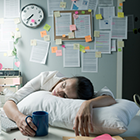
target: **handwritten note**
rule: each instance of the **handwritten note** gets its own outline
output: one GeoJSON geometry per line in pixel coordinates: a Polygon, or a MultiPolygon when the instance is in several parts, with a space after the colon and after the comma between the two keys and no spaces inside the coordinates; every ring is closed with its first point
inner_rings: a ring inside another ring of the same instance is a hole
{"type": "Polygon", "coordinates": [[[78,15],[74,14],[73,13],[73,18],[76,19],[78,18],[78,15]]]}
{"type": "Polygon", "coordinates": [[[92,39],[90,35],[86,36],[85,37],[85,41],[88,42],[92,41],[92,39]]]}
{"type": "Polygon", "coordinates": [[[56,53],[57,47],[56,45],[55,47],[51,47],[51,51],[52,53],[56,53]]]}
{"type": "Polygon", "coordinates": [[[56,17],[60,17],[60,12],[58,11],[56,12],[54,12],[54,16],[56,17]]]}
{"type": "Polygon", "coordinates": [[[42,28],[48,31],[50,30],[51,26],[47,24],[44,24],[46,25],[42,28]]]}
{"type": "Polygon", "coordinates": [[[43,37],[48,34],[47,33],[46,31],[41,31],[40,33],[41,37],[43,37]]]}
{"type": "Polygon", "coordinates": [[[62,50],[56,50],[56,56],[62,56],[62,50]]]}
{"type": "Polygon", "coordinates": [[[74,45],[74,49],[79,49],[80,45],[80,44],[75,43],[74,45]]]}
{"type": "Polygon", "coordinates": [[[30,43],[31,46],[36,46],[36,40],[31,40],[30,43]]]}
{"type": "Polygon", "coordinates": [[[70,31],[75,30],[76,30],[76,25],[70,25],[70,31]]]}
{"type": "Polygon", "coordinates": [[[100,37],[100,32],[98,31],[94,31],[94,37],[100,37]]]}
{"type": "Polygon", "coordinates": [[[124,12],[118,12],[118,17],[120,18],[124,18],[124,12]]]}
{"type": "Polygon", "coordinates": [[[85,50],[90,50],[90,48],[91,47],[87,46],[86,45],[85,50]]]}
{"type": "Polygon", "coordinates": [[[100,14],[96,14],[96,19],[102,19],[102,15],[100,14]]]}
{"type": "Polygon", "coordinates": [[[45,35],[44,37],[44,41],[49,41],[50,39],[50,35],[45,35]]]}
{"type": "Polygon", "coordinates": [[[117,41],[117,46],[120,47],[124,47],[124,41],[117,41]]]}
{"type": "Polygon", "coordinates": [[[96,58],[100,58],[101,56],[101,52],[96,52],[95,55],[96,58]]]}
{"type": "Polygon", "coordinates": [[[74,32],[69,32],[68,34],[68,38],[74,38],[74,32]]]}
{"type": "Polygon", "coordinates": [[[66,2],[60,2],[60,7],[62,8],[66,8],[66,2]]]}
{"type": "Polygon", "coordinates": [[[62,39],[56,39],[56,43],[57,45],[61,45],[62,43],[62,39]]]}

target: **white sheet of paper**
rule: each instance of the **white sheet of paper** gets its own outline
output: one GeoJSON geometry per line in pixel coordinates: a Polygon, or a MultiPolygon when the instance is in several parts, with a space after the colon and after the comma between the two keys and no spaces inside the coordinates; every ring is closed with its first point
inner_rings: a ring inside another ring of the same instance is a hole
{"type": "Polygon", "coordinates": [[[91,35],[91,30],[90,19],[90,15],[79,15],[78,19],[74,19],[74,23],[76,26],[77,30],[75,32],[75,38],[84,38],[86,36],[91,35]]]}
{"type": "Polygon", "coordinates": [[[47,0],[47,6],[48,12],[48,16],[51,17],[53,16],[53,11],[56,10],[61,11],[59,10],[63,10],[65,9],[60,7],[60,2],[64,2],[64,0],[47,0]]]}
{"type": "Polygon", "coordinates": [[[48,54],[49,46],[50,46],[50,42],[48,42],[40,40],[35,39],[37,43],[36,46],[32,46],[32,49],[30,57],[30,61],[42,64],[45,64],[48,54]]]}
{"type": "Polygon", "coordinates": [[[86,50],[86,53],[82,53],[82,72],[98,72],[98,58],[95,57],[95,55],[96,51],[94,50],[86,50]]]}
{"type": "Polygon", "coordinates": [[[99,28],[102,29],[111,29],[111,20],[113,16],[114,18],[115,14],[115,7],[98,7],[99,10],[99,14],[101,14],[103,18],[102,20],[99,20],[99,28]]]}
{"type": "Polygon", "coordinates": [[[4,0],[4,18],[13,18],[20,17],[20,0],[4,0]]]}
{"type": "Polygon", "coordinates": [[[106,54],[111,53],[111,35],[110,31],[100,31],[100,37],[95,37],[95,50],[97,50],[99,52],[106,54]]]}
{"type": "Polygon", "coordinates": [[[14,45],[13,47],[13,41],[0,41],[0,52],[6,52],[10,50],[13,50],[14,45]]]}
{"type": "Polygon", "coordinates": [[[116,51],[116,40],[111,40],[111,51],[116,51]]]}
{"type": "Polygon", "coordinates": [[[63,34],[68,35],[68,32],[73,32],[71,31],[70,30],[70,25],[72,25],[72,19],[71,21],[72,17],[71,19],[71,13],[61,13],[61,16],[59,17],[55,17],[55,21],[56,31],[56,36],[62,36],[63,34]]]}
{"type": "Polygon", "coordinates": [[[98,0],[98,5],[101,6],[113,6],[113,0],[98,0]]]}
{"type": "Polygon", "coordinates": [[[95,15],[97,7],[98,1],[99,0],[81,0],[73,2],[72,1],[71,9],[74,10],[86,10],[90,9],[93,10],[93,17],[95,15]]]}
{"type": "Polygon", "coordinates": [[[4,22],[1,26],[1,37],[2,41],[12,41],[13,40],[11,34],[11,32],[15,32],[15,31],[17,27],[17,25],[15,24],[13,19],[4,19],[4,22]]]}
{"type": "Polygon", "coordinates": [[[111,38],[118,39],[127,39],[127,28],[128,24],[127,23],[128,19],[126,15],[124,18],[119,18],[116,16],[117,17],[112,17],[111,26],[111,38]]]}
{"type": "Polygon", "coordinates": [[[73,48],[74,44],[65,44],[65,48],[63,48],[63,67],[80,67],[80,53],[79,49],[75,49],[73,48]]]}

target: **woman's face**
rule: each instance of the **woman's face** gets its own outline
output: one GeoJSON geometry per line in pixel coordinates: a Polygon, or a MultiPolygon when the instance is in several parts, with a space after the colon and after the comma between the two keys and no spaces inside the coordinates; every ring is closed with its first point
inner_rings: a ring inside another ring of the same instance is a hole
{"type": "Polygon", "coordinates": [[[54,87],[52,91],[52,95],[64,98],[69,98],[76,99],[77,97],[76,87],[77,83],[77,79],[75,78],[71,79],[67,79],[59,83],[54,87]]]}

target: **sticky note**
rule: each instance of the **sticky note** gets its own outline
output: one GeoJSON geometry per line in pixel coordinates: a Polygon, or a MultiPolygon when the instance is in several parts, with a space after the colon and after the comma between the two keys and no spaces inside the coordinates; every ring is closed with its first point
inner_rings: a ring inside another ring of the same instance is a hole
{"type": "Polygon", "coordinates": [[[60,2],[60,7],[62,8],[66,8],[66,2],[60,2]]]}
{"type": "Polygon", "coordinates": [[[118,12],[118,17],[120,18],[124,18],[124,12],[118,12]]]}
{"type": "Polygon", "coordinates": [[[87,46],[86,45],[85,50],[90,50],[90,48],[91,47],[87,46]]]}
{"type": "Polygon", "coordinates": [[[62,48],[65,48],[65,45],[62,45],[62,48]]]}
{"type": "Polygon", "coordinates": [[[61,36],[64,38],[67,36],[64,34],[61,36]]]}
{"type": "Polygon", "coordinates": [[[80,12],[83,14],[85,14],[85,11],[80,12]]]}
{"type": "Polygon", "coordinates": [[[80,45],[80,51],[84,50],[86,48],[84,46],[80,45]]]}
{"type": "Polygon", "coordinates": [[[2,54],[5,56],[7,56],[7,53],[2,54]]]}
{"type": "Polygon", "coordinates": [[[61,45],[62,43],[62,39],[56,39],[56,43],[57,45],[61,45]]]}
{"type": "Polygon", "coordinates": [[[16,31],[19,31],[19,28],[16,28],[16,31]]]}
{"type": "Polygon", "coordinates": [[[92,12],[92,10],[90,9],[88,9],[88,12],[92,12]]]}
{"type": "Polygon", "coordinates": [[[98,31],[94,31],[94,37],[100,37],[100,32],[98,31]]]}
{"type": "Polygon", "coordinates": [[[56,50],[56,56],[62,56],[62,50],[56,50]]]}
{"type": "Polygon", "coordinates": [[[75,11],[75,14],[78,14],[78,11],[75,11]]]}
{"type": "Polygon", "coordinates": [[[74,14],[73,13],[73,18],[76,19],[78,18],[78,15],[74,14]]]}
{"type": "Polygon", "coordinates": [[[44,41],[50,41],[50,35],[45,35],[44,37],[44,41]]]}
{"type": "Polygon", "coordinates": [[[60,12],[58,11],[56,12],[54,12],[54,16],[56,17],[60,17],[60,12]]]}
{"type": "Polygon", "coordinates": [[[90,35],[86,36],[85,37],[86,42],[88,42],[92,41],[92,39],[90,35]]]}
{"type": "Polygon", "coordinates": [[[4,19],[2,18],[0,18],[0,24],[3,24],[4,23],[4,19]]]}
{"type": "Polygon", "coordinates": [[[41,31],[40,33],[41,37],[43,37],[48,34],[47,33],[46,31],[41,31]]]}
{"type": "Polygon", "coordinates": [[[74,38],[74,32],[69,32],[68,34],[68,38],[74,38]]]}
{"type": "Polygon", "coordinates": [[[120,0],[117,2],[121,3],[124,1],[122,0],[120,0]]]}
{"type": "Polygon", "coordinates": [[[13,84],[16,85],[20,85],[20,78],[13,78],[13,84]]]}
{"type": "Polygon", "coordinates": [[[76,25],[70,25],[70,31],[75,30],[76,30],[76,25]]]}
{"type": "Polygon", "coordinates": [[[73,49],[79,49],[80,45],[81,44],[75,43],[73,49]]]}
{"type": "Polygon", "coordinates": [[[15,35],[15,39],[20,38],[21,37],[21,33],[20,32],[16,32],[15,35]]]}
{"type": "Polygon", "coordinates": [[[119,6],[123,6],[123,3],[119,3],[119,6]]]}
{"type": "Polygon", "coordinates": [[[100,58],[101,56],[101,52],[96,52],[95,55],[96,58],[100,58]]]}
{"type": "Polygon", "coordinates": [[[55,47],[51,47],[51,51],[52,53],[56,53],[57,47],[56,45],[55,47]]]}
{"type": "Polygon", "coordinates": [[[124,47],[124,41],[117,41],[117,47],[124,47]]]}
{"type": "Polygon", "coordinates": [[[21,18],[17,18],[15,19],[14,20],[15,24],[19,24],[21,22],[20,19],[21,18]]]}
{"type": "Polygon", "coordinates": [[[36,44],[36,40],[31,40],[30,43],[31,46],[36,46],[37,42],[36,44]]]}
{"type": "Polygon", "coordinates": [[[96,19],[102,19],[102,15],[100,14],[96,14],[96,19]]]}
{"type": "Polygon", "coordinates": [[[50,30],[51,26],[47,24],[44,24],[46,25],[42,28],[48,31],[50,30]]]}

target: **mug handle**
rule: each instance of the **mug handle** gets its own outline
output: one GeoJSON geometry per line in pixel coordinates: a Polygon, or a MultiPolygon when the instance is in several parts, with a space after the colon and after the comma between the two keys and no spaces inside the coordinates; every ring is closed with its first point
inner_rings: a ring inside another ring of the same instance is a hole
{"type": "Polygon", "coordinates": [[[28,125],[27,118],[29,118],[29,116],[32,120],[32,116],[28,115],[25,119],[25,121],[30,128],[32,129],[29,124],[28,125]]]}

